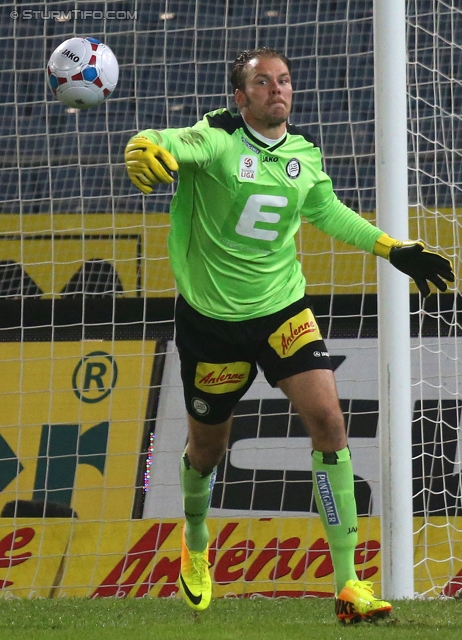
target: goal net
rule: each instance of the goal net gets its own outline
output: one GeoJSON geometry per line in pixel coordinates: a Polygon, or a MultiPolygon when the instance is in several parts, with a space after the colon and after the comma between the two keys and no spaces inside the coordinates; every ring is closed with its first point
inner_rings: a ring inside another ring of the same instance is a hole
{"type": "MultiPolygon", "coordinates": [[[[177,592],[182,511],[177,470],[187,431],[172,323],[175,288],[166,252],[172,186],[161,186],[145,198],[130,184],[123,162],[123,149],[130,136],[141,129],[190,126],[211,109],[234,105],[228,75],[237,52],[267,44],[287,54],[292,61],[294,92],[293,123],[307,128],[323,150],[324,163],[340,198],[368,220],[375,221],[373,1],[369,0],[216,0],[56,2],[3,2],[0,12],[2,44],[0,118],[0,333],[2,414],[0,420],[0,577],[3,592],[21,596],[170,596],[177,592]],[[120,66],[119,84],[109,100],[97,108],[78,112],[59,103],[46,86],[45,66],[54,48],[75,35],[97,37],[114,51],[120,66]]],[[[237,408],[229,449],[219,469],[211,507],[211,558],[217,595],[333,595],[333,568],[312,495],[310,441],[285,397],[259,377],[237,408]]],[[[462,586],[460,327],[457,287],[422,302],[411,283],[412,379],[413,416],[403,416],[403,429],[412,429],[415,593],[454,596],[462,586]]],[[[334,241],[303,223],[297,238],[299,254],[320,325],[333,360],[352,453],[360,524],[355,562],[359,576],[372,581],[380,592],[380,453],[378,441],[376,258],[334,241]]],[[[456,0],[406,0],[410,235],[451,259],[458,277],[462,196],[462,10],[456,0]]]]}

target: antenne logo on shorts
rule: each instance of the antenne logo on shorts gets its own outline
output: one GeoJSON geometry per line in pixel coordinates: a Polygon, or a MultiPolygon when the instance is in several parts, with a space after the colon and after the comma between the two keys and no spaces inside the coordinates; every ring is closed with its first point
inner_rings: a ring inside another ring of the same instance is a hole
{"type": "Polygon", "coordinates": [[[249,362],[237,361],[238,362],[216,364],[212,363],[199,362],[196,367],[195,384],[197,388],[212,394],[221,394],[237,390],[243,387],[248,380],[251,366],[249,362]]]}
{"type": "Polygon", "coordinates": [[[269,337],[268,342],[281,358],[285,358],[290,356],[297,352],[301,347],[313,341],[322,339],[317,323],[310,309],[304,309],[303,311],[289,319],[284,323],[269,337]]]}

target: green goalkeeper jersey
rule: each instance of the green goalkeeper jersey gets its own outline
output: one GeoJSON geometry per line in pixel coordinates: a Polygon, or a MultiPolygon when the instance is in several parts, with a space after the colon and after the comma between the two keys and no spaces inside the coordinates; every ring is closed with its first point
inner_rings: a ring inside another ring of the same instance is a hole
{"type": "Polygon", "coordinates": [[[179,164],[178,185],[171,204],[171,227],[168,244],[170,260],[179,292],[194,309],[211,318],[236,321],[264,316],[277,311],[301,298],[305,292],[306,282],[296,255],[295,237],[303,216],[314,226],[331,236],[371,253],[381,231],[339,201],[334,192],[330,178],[322,170],[321,152],[302,129],[289,124],[284,139],[268,145],[254,137],[247,128],[242,117],[222,109],[210,113],[192,127],[159,131],[146,130],[139,133],[170,151],[179,164]]]}

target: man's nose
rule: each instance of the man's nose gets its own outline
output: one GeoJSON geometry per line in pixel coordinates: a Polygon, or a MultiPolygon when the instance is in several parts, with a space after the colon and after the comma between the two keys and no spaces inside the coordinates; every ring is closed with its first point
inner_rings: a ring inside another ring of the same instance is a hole
{"type": "Polygon", "coordinates": [[[280,87],[279,83],[276,80],[271,83],[271,91],[274,93],[279,93],[280,91],[280,87]]]}

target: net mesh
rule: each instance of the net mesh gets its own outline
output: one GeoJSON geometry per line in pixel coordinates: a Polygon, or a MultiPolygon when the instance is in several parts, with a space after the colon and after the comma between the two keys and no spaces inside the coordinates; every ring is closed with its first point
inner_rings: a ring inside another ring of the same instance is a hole
{"type": "MultiPolygon", "coordinates": [[[[174,286],[166,253],[167,213],[173,189],[160,185],[150,197],[141,196],[127,179],[122,152],[129,137],[141,129],[189,126],[215,107],[234,106],[228,77],[232,61],[240,50],[268,44],[284,52],[292,59],[295,95],[292,122],[306,127],[322,148],[325,166],[342,201],[373,222],[375,218],[373,0],[276,1],[270,0],[59,2],[4,2],[0,8],[2,51],[0,62],[0,301],[4,308],[0,328],[2,361],[8,364],[0,392],[8,400],[0,443],[0,474],[3,504],[35,498],[74,506],[81,520],[93,522],[90,533],[99,559],[77,585],[63,578],[63,594],[87,595],[108,577],[101,595],[119,594],[110,581],[124,581],[124,568],[110,574],[111,547],[104,547],[104,520],[118,519],[126,532],[123,552],[147,548],[168,536],[168,518],[181,517],[176,462],[185,440],[180,383],[170,369],[174,286]],[[120,64],[120,80],[112,97],[98,108],[79,112],[57,102],[45,84],[45,66],[54,47],[74,35],[97,37],[112,48],[120,64]],[[113,360],[128,363],[121,395],[105,397],[107,413],[86,413],[101,388],[109,388],[113,360]],[[61,379],[67,379],[71,397],[84,396],[74,413],[63,410],[61,379]],[[167,521],[146,532],[135,523],[143,515],[162,515],[167,521]],[[122,490],[124,507],[117,517],[113,496],[122,490]],[[172,424],[180,445],[165,435],[172,424]],[[121,446],[119,430],[132,434],[121,446]],[[75,358],[69,372],[64,366],[69,358],[75,358]]],[[[291,516],[314,512],[308,442],[289,403],[262,385],[239,405],[230,449],[220,469],[212,506],[223,535],[217,532],[215,552],[235,547],[235,556],[221,556],[216,567],[225,584],[233,562],[240,562],[259,590],[260,568],[280,560],[260,592],[310,594],[319,575],[331,581],[331,567],[313,562],[326,557],[326,547],[318,543],[316,518],[310,518],[297,542],[290,534],[291,516]],[[271,518],[283,514],[271,534],[250,536],[250,523],[240,539],[224,535],[232,524],[225,518],[248,515],[271,518]],[[305,582],[291,587],[289,577],[305,582]]],[[[414,501],[416,592],[433,595],[454,595],[462,585],[458,572],[462,569],[460,391],[459,298],[455,292],[431,297],[422,307],[411,284],[414,501]]],[[[406,0],[410,234],[451,259],[460,274],[460,213],[462,205],[462,11],[455,0],[406,0]]],[[[299,254],[321,326],[333,357],[355,465],[357,494],[364,536],[357,560],[363,576],[378,579],[372,570],[378,542],[374,517],[380,514],[377,371],[375,258],[330,240],[303,223],[298,238],[299,254]]],[[[161,595],[169,595],[177,557],[173,552],[163,570],[130,575],[137,588],[124,587],[120,594],[144,594],[167,575],[161,595]]]]}

